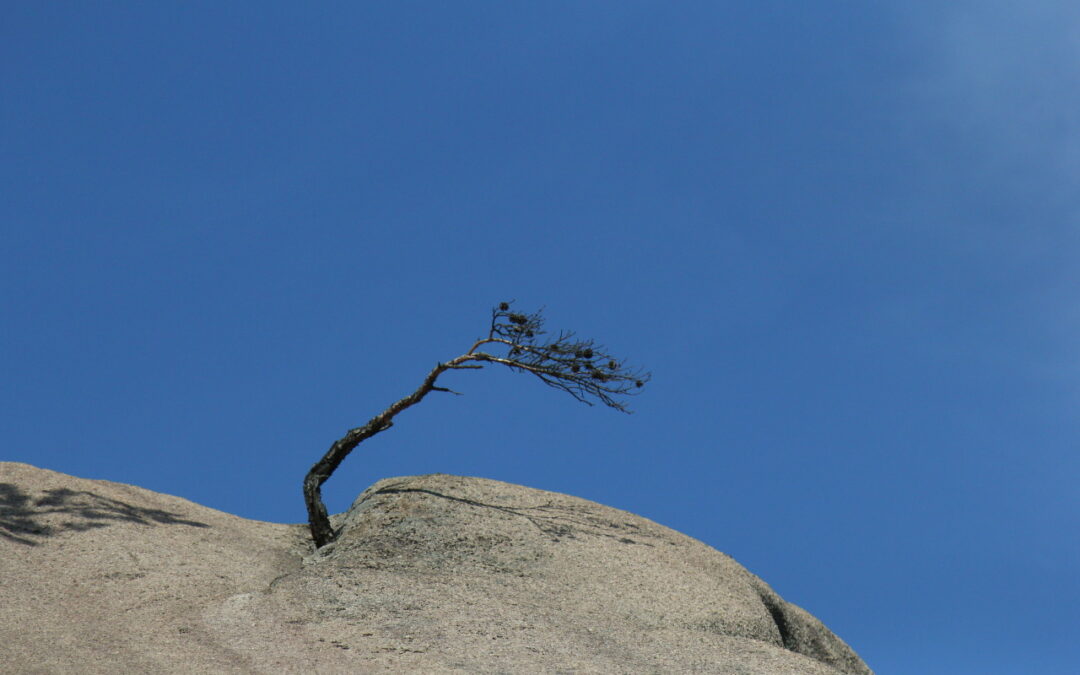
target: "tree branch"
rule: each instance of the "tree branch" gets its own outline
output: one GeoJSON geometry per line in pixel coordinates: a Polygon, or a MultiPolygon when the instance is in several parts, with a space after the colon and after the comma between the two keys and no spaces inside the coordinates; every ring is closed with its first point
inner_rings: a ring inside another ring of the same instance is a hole
{"type": "Polygon", "coordinates": [[[336,535],[330,523],[328,514],[321,497],[321,487],[330,476],[359,443],[393,426],[393,419],[396,415],[419,402],[430,392],[435,390],[450,391],[435,386],[435,382],[441,373],[448,369],[460,367],[462,363],[472,359],[467,354],[446,363],[440,363],[430,372],[416,391],[398,401],[364,425],[348,431],[345,436],[334,443],[326,453],[308,472],[303,483],[303,492],[313,539],[317,548],[336,540],[336,535]]]}
{"type": "Polygon", "coordinates": [[[483,369],[485,363],[498,363],[516,371],[532,373],[547,385],[570,394],[575,399],[591,406],[593,398],[621,412],[630,412],[618,397],[635,395],[651,377],[649,373],[628,368],[623,361],[611,356],[604,347],[591,340],[578,339],[573,332],[561,331],[553,340],[543,341],[539,337],[545,334],[541,313],[524,314],[511,311],[511,302],[503,302],[494,309],[488,336],[477,340],[467,352],[445,363],[437,364],[413,393],[399,400],[362,426],[349,430],[344,437],[335,442],[321,459],[310,469],[302,483],[312,536],[317,548],[336,540],[321,494],[321,486],[359,443],[393,426],[393,418],[406,409],[418,403],[431,391],[459,393],[436,385],[437,378],[446,370],[483,369]],[[506,356],[476,351],[489,343],[507,348],[506,356]]]}

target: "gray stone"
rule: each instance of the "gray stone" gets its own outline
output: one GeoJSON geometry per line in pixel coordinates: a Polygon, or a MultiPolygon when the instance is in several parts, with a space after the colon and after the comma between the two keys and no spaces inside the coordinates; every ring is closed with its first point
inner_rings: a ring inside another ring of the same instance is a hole
{"type": "Polygon", "coordinates": [[[505,672],[823,674],[871,672],[852,650],[811,615],[781,599],[766,584],[720,551],[639,516],[573,497],[484,479],[434,475],[383,480],[366,490],[348,511],[332,518],[342,535],[335,544],[311,552],[304,527],[244,520],[173,497],[105,481],[89,481],[18,464],[0,463],[0,652],[0,659],[12,672],[348,672],[501,673],[505,672]]]}

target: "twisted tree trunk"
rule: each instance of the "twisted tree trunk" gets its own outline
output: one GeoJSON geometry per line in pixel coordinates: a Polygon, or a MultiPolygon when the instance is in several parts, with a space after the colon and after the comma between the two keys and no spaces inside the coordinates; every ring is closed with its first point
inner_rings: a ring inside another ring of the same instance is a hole
{"type": "Polygon", "coordinates": [[[392,426],[392,422],[388,420],[383,421],[379,416],[363,426],[351,430],[341,439],[335,442],[324,456],[310,469],[303,483],[304,496],[308,514],[309,525],[316,548],[331,542],[337,537],[331,526],[326,508],[321,497],[321,486],[338,467],[348,454],[362,441],[392,426]]]}
{"type": "Polygon", "coordinates": [[[350,430],[342,438],[335,442],[321,459],[311,467],[303,482],[303,491],[308,513],[309,524],[316,549],[334,541],[338,537],[331,525],[327,511],[321,496],[321,486],[359,443],[393,426],[393,419],[397,414],[420,401],[431,391],[441,391],[455,393],[448,389],[434,385],[437,379],[446,369],[481,368],[481,365],[462,365],[467,362],[489,360],[489,354],[475,354],[471,351],[446,363],[440,363],[429,373],[420,387],[410,395],[403,398],[364,425],[350,430]]]}
{"type": "Polygon", "coordinates": [[[484,363],[498,363],[519,372],[532,373],[547,385],[564,391],[580,401],[592,406],[591,397],[621,412],[630,412],[617,397],[635,393],[651,376],[647,373],[630,369],[592,340],[577,339],[572,332],[560,332],[554,340],[540,341],[536,337],[543,334],[541,313],[524,314],[511,311],[509,302],[502,302],[492,310],[491,326],[487,338],[478,339],[466,353],[447,362],[437,364],[416,391],[395,403],[363,426],[349,430],[344,437],[334,443],[323,457],[310,470],[302,483],[311,533],[317,548],[335,541],[338,535],[332,528],[321,494],[321,486],[360,442],[391,427],[397,414],[420,401],[431,391],[455,392],[435,385],[437,378],[448,369],[481,369],[484,363]],[[484,344],[493,344],[507,349],[505,357],[475,351],[484,344]]]}

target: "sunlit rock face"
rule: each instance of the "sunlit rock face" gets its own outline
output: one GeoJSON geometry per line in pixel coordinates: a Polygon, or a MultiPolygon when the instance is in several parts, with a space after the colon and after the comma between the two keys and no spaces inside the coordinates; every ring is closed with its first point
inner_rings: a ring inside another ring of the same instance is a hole
{"type": "Polygon", "coordinates": [[[336,543],[312,552],[303,526],[254,522],[136,487],[80,479],[19,464],[0,464],[0,596],[6,610],[0,620],[0,658],[19,669],[53,672],[115,672],[117,668],[147,672],[551,672],[870,673],[853,651],[811,615],[781,599],[763,582],[718,550],[646,519],[582,499],[484,479],[433,475],[382,480],[364,492],[347,512],[332,518],[341,535],[336,543]]]}

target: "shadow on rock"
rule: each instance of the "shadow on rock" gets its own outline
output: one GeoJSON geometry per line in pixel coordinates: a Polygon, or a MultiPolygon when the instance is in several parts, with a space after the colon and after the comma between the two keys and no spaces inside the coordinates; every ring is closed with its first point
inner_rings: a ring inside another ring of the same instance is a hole
{"type": "Polygon", "coordinates": [[[66,488],[47,489],[35,497],[11,483],[0,483],[0,537],[26,545],[38,545],[42,539],[67,531],[83,531],[105,527],[118,522],[129,522],[145,525],[184,525],[194,527],[210,527],[205,523],[181,518],[178,514],[159,509],[143,508],[87,491],[79,491],[66,488]]]}

